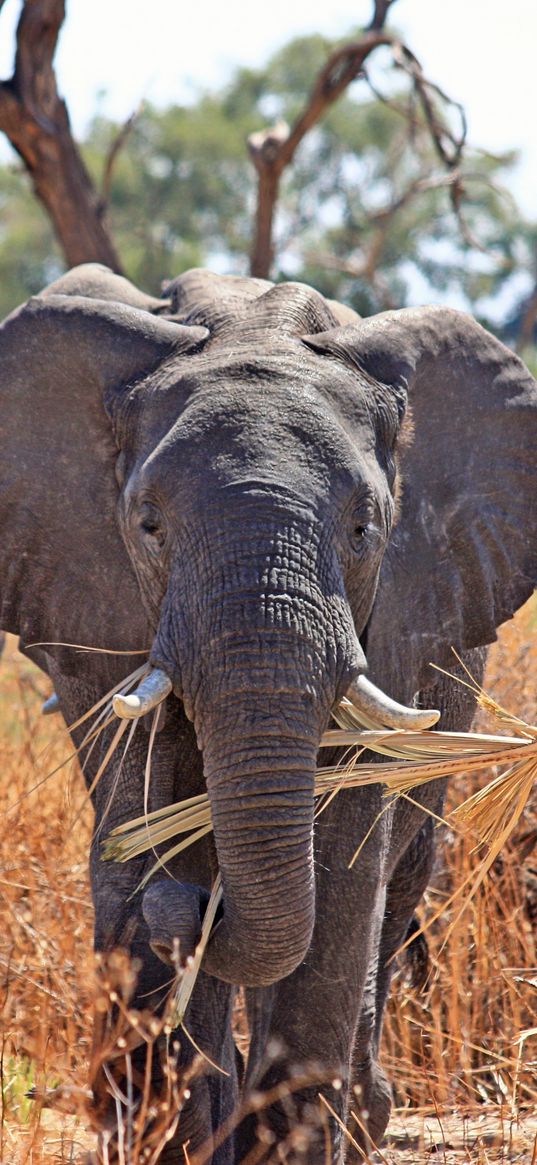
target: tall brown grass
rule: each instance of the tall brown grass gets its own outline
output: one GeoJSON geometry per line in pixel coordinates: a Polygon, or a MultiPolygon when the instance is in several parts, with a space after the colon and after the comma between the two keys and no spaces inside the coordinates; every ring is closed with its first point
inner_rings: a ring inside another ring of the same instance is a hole
{"type": "MultiPolygon", "coordinates": [[[[0,891],[3,925],[0,935],[0,985],[2,1005],[0,1073],[3,1101],[0,1123],[0,1161],[5,1165],[79,1162],[95,1140],[90,1132],[88,1078],[91,1051],[93,1002],[103,998],[102,982],[96,987],[92,955],[92,919],[86,869],[91,821],[81,780],[73,763],[31,792],[71,750],[58,718],[41,718],[39,705],[48,692],[46,681],[17,651],[12,640],[0,666],[0,891]]],[[[441,1143],[445,1155],[452,1142],[456,1160],[484,1162],[515,1157],[531,1165],[535,1132],[530,1112],[537,1099],[537,1012],[537,806],[534,801],[517,832],[461,918],[457,904],[426,931],[431,965],[427,985],[420,991],[411,985],[403,959],[396,973],[385,1026],[383,1061],[394,1084],[397,1109],[391,1128],[393,1148],[385,1150],[391,1160],[429,1160],[427,1149],[441,1143]]],[[[537,718],[537,613],[530,604],[503,631],[490,660],[485,688],[501,703],[534,724],[537,718]]],[[[472,840],[444,831],[434,876],[420,914],[424,923],[479,862],[472,840]]],[[[460,803],[475,787],[467,776],[452,781],[451,804],[460,803]]],[[[480,730],[491,728],[481,719],[480,730]]]]}
{"type": "MultiPolygon", "coordinates": [[[[383,1061],[395,1086],[396,1103],[402,1111],[419,1110],[434,1115],[440,1142],[439,1114],[455,1110],[462,1122],[487,1114],[489,1134],[499,1156],[513,1157],[513,1128],[527,1129],[527,1139],[517,1146],[517,1157],[535,1162],[536,1130],[528,1117],[536,1113],[537,1094],[537,787],[519,826],[480,889],[459,918],[461,902],[457,901],[426,932],[430,958],[429,978],[423,990],[416,992],[409,984],[402,959],[395,979],[384,1028],[383,1061]]],[[[537,718],[537,605],[533,600],[505,627],[490,654],[484,687],[500,704],[534,725],[537,718]]],[[[480,863],[481,855],[472,837],[444,830],[440,833],[435,872],[420,911],[420,923],[426,921],[480,863]]],[[[446,813],[483,784],[483,774],[463,775],[451,780],[446,813]]],[[[479,1154],[479,1126],[475,1129],[470,1160],[487,1160],[479,1154]]],[[[485,713],[479,713],[474,726],[479,731],[492,731],[485,713]]]]}
{"type": "Polygon", "coordinates": [[[50,694],[45,678],[15,650],[16,644],[10,640],[0,666],[1,767],[0,788],[0,890],[2,925],[0,936],[0,976],[2,1007],[0,1064],[3,1104],[0,1126],[0,1161],[16,1164],[71,1160],[69,1154],[85,1136],[83,1124],[70,1114],[83,1111],[87,1084],[87,1067],[91,1044],[92,950],[92,917],[87,878],[87,858],[90,833],[90,815],[85,809],[75,831],[69,827],[83,800],[83,786],[72,763],[41,785],[48,773],[73,751],[57,717],[44,718],[39,714],[43,696],[50,694]],[[53,1095],[68,1112],[59,1113],[48,1105],[53,1095]],[[37,1099],[30,1102],[24,1093],[33,1088],[37,1099]]]}

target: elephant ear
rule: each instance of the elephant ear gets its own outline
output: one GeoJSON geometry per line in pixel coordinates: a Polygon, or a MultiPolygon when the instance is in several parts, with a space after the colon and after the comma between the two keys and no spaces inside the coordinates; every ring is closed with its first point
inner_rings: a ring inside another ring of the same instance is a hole
{"type": "MultiPolygon", "coordinates": [[[[23,646],[33,643],[71,643],[123,651],[147,648],[151,638],[141,608],[138,586],[116,520],[118,488],[115,478],[116,445],[102,399],[109,389],[128,385],[206,338],[205,328],[184,328],[130,307],[73,296],[37,297],[11,315],[0,327],[0,627],[20,635],[23,646]]],[[[80,670],[81,657],[71,650],[47,648],[67,675],[80,670]]],[[[46,661],[37,650],[36,660],[46,667],[46,661]]]]}
{"type": "Polygon", "coordinates": [[[396,390],[407,389],[414,433],[398,454],[402,493],[399,518],[383,561],[376,598],[367,631],[367,653],[372,676],[404,700],[435,682],[436,674],[430,663],[445,667],[453,664],[452,646],[459,652],[495,641],[497,628],[529,598],[537,580],[537,384],[525,366],[514,354],[463,312],[432,307],[386,313],[307,342],[343,359],[396,390]]]}
{"type": "Polygon", "coordinates": [[[124,277],[117,274],[105,266],[97,263],[85,263],[71,269],[42,291],[40,297],[56,295],[79,296],[96,300],[117,302],[156,314],[161,314],[168,310],[171,305],[170,300],[158,299],[142,291],[124,277]]]}

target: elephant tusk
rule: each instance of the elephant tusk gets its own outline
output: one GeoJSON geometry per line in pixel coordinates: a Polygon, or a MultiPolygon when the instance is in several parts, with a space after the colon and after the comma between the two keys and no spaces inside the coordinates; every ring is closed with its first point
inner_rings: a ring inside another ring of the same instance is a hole
{"type": "Polygon", "coordinates": [[[133,720],[143,716],[158,706],[172,691],[172,682],[163,670],[155,667],[151,672],[138,686],[131,694],[126,695],[119,693],[113,697],[113,709],[117,716],[123,719],[133,720]]]}
{"type": "Polygon", "coordinates": [[[369,723],[368,727],[418,731],[432,727],[440,719],[440,712],[432,709],[423,710],[404,706],[389,697],[364,675],[360,675],[350,686],[346,694],[348,699],[357,711],[363,713],[369,723]]]}
{"type": "Polygon", "coordinates": [[[54,691],[49,698],[43,702],[41,711],[43,715],[49,715],[54,714],[60,711],[60,703],[57,695],[54,691]]]}

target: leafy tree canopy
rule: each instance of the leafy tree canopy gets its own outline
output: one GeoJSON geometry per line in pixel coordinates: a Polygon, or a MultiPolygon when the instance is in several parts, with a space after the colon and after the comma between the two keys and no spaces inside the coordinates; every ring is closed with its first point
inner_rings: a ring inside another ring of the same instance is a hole
{"type": "MultiPolygon", "coordinates": [[[[448,177],[441,171],[419,110],[412,108],[402,82],[385,81],[394,96],[382,101],[360,78],[300,145],[294,164],[283,176],[277,223],[277,261],[274,277],[304,280],[366,313],[430,298],[431,291],[451,293],[486,320],[486,299],[503,291],[506,305],[516,272],[530,271],[535,232],[525,225],[511,199],[497,188],[512,157],[495,158],[467,150],[461,173],[463,229],[457,221],[451,204],[448,177]]],[[[315,78],[336,45],[319,35],[295,39],[274,55],[263,70],[240,69],[220,91],[200,93],[193,105],[143,109],[114,163],[106,215],[128,277],[157,294],[162,280],[196,264],[231,272],[247,273],[256,193],[255,173],[246,148],[247,135],[280,119],[291,124],[301,110],[315,78]]],[[[0,309],[3,314],[64,269],[47,220],[29,191],[25,175],[15,165],[0,167],[0,309]]],[[[97,186],[101,184],[105,160],[120,127],[97,115],[83,145],[84,158],[97,186]]]]}

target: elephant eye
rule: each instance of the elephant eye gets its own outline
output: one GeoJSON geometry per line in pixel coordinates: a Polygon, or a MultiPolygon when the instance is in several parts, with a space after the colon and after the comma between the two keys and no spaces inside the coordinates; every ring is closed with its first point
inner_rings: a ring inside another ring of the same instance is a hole
{"type": "Polygon", "coordinates": [[[360,522],[355,522],[351,534],[351,542],[354,550],[360,552],[365,548],[370,530],[369,524],[360,522]]]}
{"type": "Polygon", "coordinates": [[[381,537],[380,529],[372,505],[366,503],[359,506],[352,516],[349,529],[349,539],[354,554],[359,555],[376,546],[381,537]]]}
{"type": "Polygon", "coordinates": [[[151,503],[146,502],[142,506],[140,511],[139,524],[140,529],[145,541],[149,543],[153,550],[156,546],[161,547],[165,540],[165,535],[162,516],[156,506],[151,503]]]}

